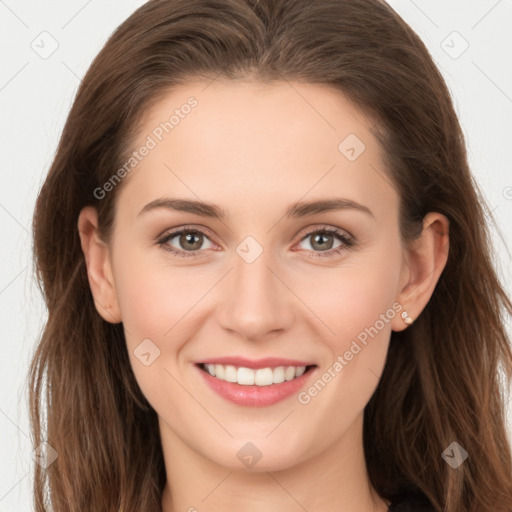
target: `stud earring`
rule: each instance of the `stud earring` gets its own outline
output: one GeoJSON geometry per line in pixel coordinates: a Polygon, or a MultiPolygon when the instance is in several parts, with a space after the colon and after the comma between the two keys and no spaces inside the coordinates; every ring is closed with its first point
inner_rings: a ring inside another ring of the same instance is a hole
{"type": "Polygon", "coordinates": [[[413,320],[412,319],[408,314],[407,311],[403,311],[401,314],[401,316],[404,322],[408,325],[412,324],[413,320]]]}

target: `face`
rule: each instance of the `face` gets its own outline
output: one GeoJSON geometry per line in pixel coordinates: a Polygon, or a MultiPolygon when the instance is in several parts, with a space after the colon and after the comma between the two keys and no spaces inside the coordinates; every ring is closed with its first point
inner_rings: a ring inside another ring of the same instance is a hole
{"type": "Polygon", "coordinates": [[[360,416],[376,388],[385,363],[391,331],[406,327],[400,316],[400,292],[409,277],[398,227],[399,198],[385,173],[378,144],[370,130],[372,123],[339,92],[324,85],[276,83],[272,85],[215,81],[209,85],[193,83],[176,88],[147,114],[134,149],[150,148],[123,180],[117,195],[115,228],[108,247],[108,265],[114,291],[114,306],[124,326],[131,364],[140,388],[158,415],[163,436],[194,451],[199,456],[232,469],[242,467],[244,454],[262,453],[256,470],[279,470],[307,460],[336,445],[360,416]],[[171,199],[207,203],[214,206],[191,209],[191,203],[171,203],[171,199]],[[328,208],[307,204],[338,200],[328,208]],[[171,129],[165,124],[175,111],[171,129]]]}

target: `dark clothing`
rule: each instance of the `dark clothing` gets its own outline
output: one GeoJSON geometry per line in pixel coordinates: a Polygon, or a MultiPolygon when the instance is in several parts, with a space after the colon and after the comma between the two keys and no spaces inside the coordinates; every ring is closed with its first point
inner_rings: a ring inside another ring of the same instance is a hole
{"type": "Polygon", "coordinates": [[[434,508],[426,497],[421,493],[407,492],[395,497],[391,502],[391,504],[388,509],[389,512],[434,512],[434,508]]]}

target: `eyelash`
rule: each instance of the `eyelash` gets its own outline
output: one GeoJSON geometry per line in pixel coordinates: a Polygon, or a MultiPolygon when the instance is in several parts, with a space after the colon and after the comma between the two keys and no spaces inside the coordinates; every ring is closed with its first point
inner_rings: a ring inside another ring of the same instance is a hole
{"type": "MultiPolygon", "coordinates": [[[[356,245],[356,240],[352,237],[348,237],[341,231],[337,229],[328,227],[317,228],[304,234],[300,241],[301,241],[314,234],[331,234],[336,236],[342,243],[339,247],[325,251],[312,251],[315,256],[307,256],[312,258],[323,257],[327,257],[337,255],[348,249],[349,249],[356,245]]],[[[157,240],[157,244],[163,249],[181,257],[195,257],[200,255],[202,251],[184,251],[166,246],[167,242],[175,237],[184,233],[191,234],[199,234],[209,238],[206,233],[198,229],[185,227],[167,234],[157,240]]]]}

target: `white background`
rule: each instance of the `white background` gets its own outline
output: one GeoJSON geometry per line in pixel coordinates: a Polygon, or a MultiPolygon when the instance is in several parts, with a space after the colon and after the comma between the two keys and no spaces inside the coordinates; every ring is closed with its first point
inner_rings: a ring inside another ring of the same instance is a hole
{"type": "MultiPolygon", "coordinates": [[[[34,281],[31,254],[31,219],[37,192],[51,163],[65,120],[80,81],[92,60],[115,28],[138,7],[143,4],[143,0],[55,0],[40,2],[33,0],[0,0],[0,42],[3,49],[0,70],[0,139],[1,143],[0,200],[0,319],[1,323],[0,360],[0,512],[31,511],[31,458],[26,393],[26,380],[29,361],[44,317],[42,300],[34,281]],[[46,49],[51,49],[52,37],[59,46],[52,55],[43,60],[31,47],[37,44],[42,48],[41,37],[46,49]],[[52,36],[39,36],[44,30],[52,36]]],[[[470,165],[496,218],[499,229],[493,228],[498,254],[497,266],[507,290],[511,292],[511,259],[503,242],[512,240],[512,30],[512,2],[508,0],[388,0],[391,4],[423,39],[448,83],[467,141],[470,165]],[[459,56],[467,43],[469,48],[459,56]]],[[[512,427],[512,415],[509,411],[509,427],[512,427]]]]}

